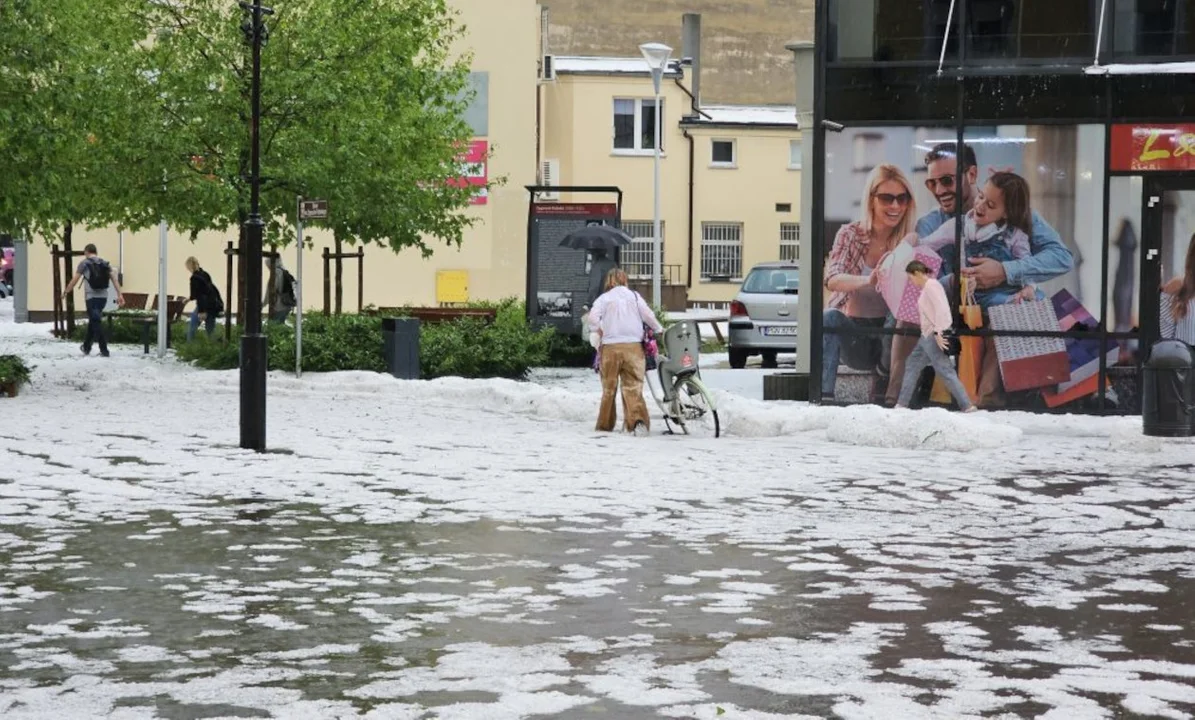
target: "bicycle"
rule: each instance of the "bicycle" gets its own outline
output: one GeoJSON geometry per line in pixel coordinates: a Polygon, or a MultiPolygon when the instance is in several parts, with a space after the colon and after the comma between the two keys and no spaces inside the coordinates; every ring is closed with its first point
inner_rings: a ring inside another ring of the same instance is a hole
{"type": "Polygon", "coordinates": [[[661,338],[660,353],[657,372],[664,397],[658,395],[654,384],[649,377],[647,383],[654,399],[663,413],[666,426],[669,434],[675,434],[674,424],[686,435],[720,437],[720,423],[715,402],[711,394],[701,379],[699,366],[700,332],[696,322],[688,320],[679,322],[667,329],[661,338]]]}

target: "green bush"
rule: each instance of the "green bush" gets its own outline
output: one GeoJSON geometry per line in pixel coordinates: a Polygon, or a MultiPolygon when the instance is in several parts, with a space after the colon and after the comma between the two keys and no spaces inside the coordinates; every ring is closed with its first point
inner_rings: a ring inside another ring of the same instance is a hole
{"type": "Polygon", "coordinates": [[[10,355],[0,355],[0,386],[14,385],[18,388],[30,382],[32,367],[28,366],[19,356],[8,354],[10,355]]]}
{"type": "MultiPolygon", "coordinates": [[[[522,379],[531,368],[548,363],[550,341],[554,336],[551,330],[535,331],[526,320],[522,304],[514,300],[493,305],[499,311],[493,324],[469,318],[448,323],[426,324],[421,327],[421,375],[426,379],[452,375],[474,378],[497,377],[522,379]]],[[[361,315],[322,316],[304,316],[303,327],[303,370],[315,372],[354,370],[380,372],[385,370],[381,317],[361,315]]],[[[224,342],[222,334],[210,341],[201,332],[192,343],[181,342],[176,346],[178,358],[205,369],[230,369],[238,366],[240,330],[236,329],[231,343],[224,342]]],[[[269,351],[269,369],[293,372],[295,352],[294,327],[271,325],[266,328],[269,351]]]]}

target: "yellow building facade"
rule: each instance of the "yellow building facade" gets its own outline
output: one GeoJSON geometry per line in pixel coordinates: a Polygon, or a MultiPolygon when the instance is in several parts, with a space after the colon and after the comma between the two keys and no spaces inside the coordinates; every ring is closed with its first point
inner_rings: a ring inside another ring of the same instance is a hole
{"type": "MultiPolygon", "coordinates": [[[[612,185],[624,191],[623,226],[638,241],[623,253],[624,265],[642,280],[650,280],[653,203],[653,83],[642,58],[543,58],[543,12],[535,0],[451,0],[467,29],[460,49],[473,55],[473,83],[478,95],[468,118],[491,154],[484,174],[496,184],[482,203],[467,210],[478,222],[465,232],[461,248],[438,247],[433,257],[374,246],[365,248],[363,303],[380,307],[492,300],[526,295],[529,185],[612,185]]],[[[683,289],[689,305],[726,304],[738,290],[738,283],[756,262],[796,258],[800,228],[800,135],[793,107],[700,106],[689,94],[692,83],[681,63],[673,61],[662,85],[663,124],[661,205],[665,284],[683,289]]],[[[116,228],[75,228],[74,249],[91,242],[120,271],[126,291],[157,295],[159,230],[120,233],[116,228]]],[[[193,244],[182,234],[170,233],[166,263],[169,295],[187,295],[189,286],[184,260],[194,255],[225,291],[227,243],[236,241],[237,228],[202,234],[193,244]]],[[[38,238],[29,245],[27,305],[33,320],[46,320],[53,306],[51,254],[38,238]]],[[[324,281],[321,254],[332,245],[331,233],[311,228],[303,258],[302,297],[305,310],[322,309],[324,281]]],[[[355,311],[358,285],[355,261],[344,262],[344,311],[355,311]]],[[[298,252],[293,246],[281,250],[284,264],[295,273],[298,252]]],[[[555,192],[547,201],[583,202],[597,199],[555,192]]]]}
{"type": "MultiPolygon", "coordinates": [[[[734,297],[742,278],[756,262],[796,258],[800,228],[801,143],[795,107],[697,105],[680,62],[672,62],[661,85],[661,207],[664,283],[684,285],[690,305],[724,304],[734,297]]],[[[654,86],[642,58],[556,57],[555,79],[545,84],[543,95],[543,172],[551,184],[563,186],[616,186],[623,191],[622,226],[639,241],[623,250],[622,261],[631,276],[650,277],[654,206],[654,86]]],[[[592,196],[560,192],[560,202],[595,201],[592,196]]]]}

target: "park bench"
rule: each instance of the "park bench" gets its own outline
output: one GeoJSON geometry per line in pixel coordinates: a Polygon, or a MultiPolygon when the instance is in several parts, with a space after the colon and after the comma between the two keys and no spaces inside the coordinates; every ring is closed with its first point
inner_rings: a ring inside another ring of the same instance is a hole
{"type": "MultiPolygon", "coordinates": [[[[110,331],[113,318],[126,317],[133,323],[139,326],[144,355],[148,354],[154,329],[157,325],[159,304],[159,297],[155,296],[151,306],[147,311],[145,307],[149,293],[129,293],[124,293],[125,304],[122,308],[106,312],[107,323],[110,331]]],[[[166,311],[166,318],[168,326],[180,320],[188,300],[186,296],[167,296],[166,311]]],[[[167,345],[171,344],[168,331],[167,336],[167,345]]]]}

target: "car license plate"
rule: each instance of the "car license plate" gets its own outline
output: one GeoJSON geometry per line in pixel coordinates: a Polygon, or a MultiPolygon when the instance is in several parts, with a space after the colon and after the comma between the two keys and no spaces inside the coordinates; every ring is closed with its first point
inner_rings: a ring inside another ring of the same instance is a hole
{"type": "Polygon", "coordinates": [[[766,336],[793,336],[797,335],[797,328],[794,326],[775,326],[771,327],[762,327],[762,334],[766,336]]]}

